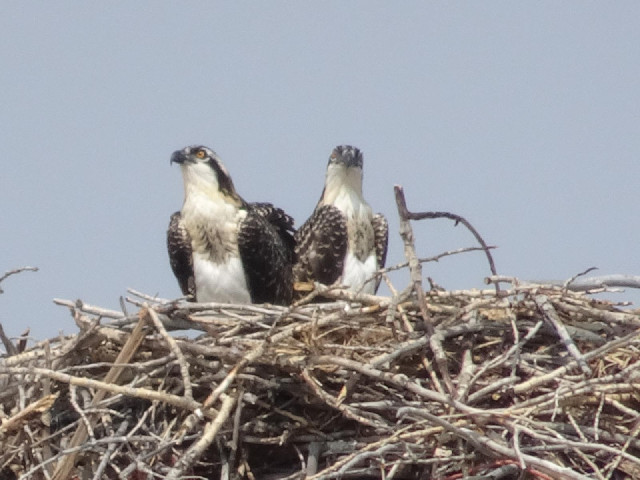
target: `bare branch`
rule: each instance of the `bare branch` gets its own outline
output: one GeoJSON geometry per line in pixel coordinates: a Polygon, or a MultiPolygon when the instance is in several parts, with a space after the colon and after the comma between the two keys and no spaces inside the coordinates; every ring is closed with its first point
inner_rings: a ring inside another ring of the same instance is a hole
{"type": "MultiPolygon", "coordinates": [[[[0,283],[10,276],[13,275],[18,274],[25,271],[31,271],[36,272],[39,270],[38,267],[24,266],[26,267],[22,267],[14,269],[4,273],[4,275],[0,276],[0,283]]],[[[0,287],[0,294],[4,293],[2,289],[0,287]]]]}
{"type": "MultiPolygon", "coordinates": [[[[402,197],[404,208],[402,213],[406,219],[411,220],[433,219],[440,218],[446,218],[454,220],[455,224],[462,223],[474,236],[485,252],[492,275],[497,275],[494,261],[490,252],[490,248],[478,232],[465,218],[455,214],[447,212],[412,212],[408,211],[404,202],[404,195],[402,197]]],[[[402,188],[396,185],[396,197],[398,194],[398,190],[402,193],[402,188]]]]}

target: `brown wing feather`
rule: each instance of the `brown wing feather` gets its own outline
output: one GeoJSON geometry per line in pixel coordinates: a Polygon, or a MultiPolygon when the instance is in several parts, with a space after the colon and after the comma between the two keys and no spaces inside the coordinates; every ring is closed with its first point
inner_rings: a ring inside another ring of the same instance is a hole
{"type": "MultiPolygon", "coordinates": [[[[373,215],[372,224],[374,231],[374,238],[377,263],[377,268],[381,269],[385,267],[388,245],[388,223],[386,219],[382,214],[378,213],[379,214],[373,215]]],[[[375,290],[377,291],[381,280],[381,276],[378,277],[375,290]]]]}
{"type": "Polygon", "coordinates": [[[167,244],[170,263],[173,272],[177,279],[183,295],[192,297],[195,300],[195,281],[193,269],[193,265],[191,239],[187,231],[181,223],[181,212],[175,212],[171,217],[169,227],[167,233],[167,244]]]}
{"type": "Polygon", "coordinates": [[[348,244],[346,220],[338,208],[331,205],[323,205],[315,210],[313,214],[298,231],[295,236],[296,242],[296,254],[297,262],[294,268],[294,278],[296,282],[309,282],[316,281],[328,285],[338,280],[342,272],[348,244]]]}
{"type": "Polygon", "coordinates": [[[293,220],[281,210],[276,208],[269,204],[259,204],[255,207],[249,205],[247,215],[240,226],[238,234],[238,246],[248,284],[251,299],[253,303],[269,303],[283,305],[288,305],[292,299],[293,280],[292,275],[293,252],[292,247],[293,239],[288,229],[293,229],[293,220]]]}
{"type": "Polygon", "coordinates": [[[292,264],[294,263],[295,242],[294,233],[295,235],[294,219],[283,210],[270,203],[262,202],[249,203],[249,207],[265,218],[277,231],[286,249],[292,264]]]}

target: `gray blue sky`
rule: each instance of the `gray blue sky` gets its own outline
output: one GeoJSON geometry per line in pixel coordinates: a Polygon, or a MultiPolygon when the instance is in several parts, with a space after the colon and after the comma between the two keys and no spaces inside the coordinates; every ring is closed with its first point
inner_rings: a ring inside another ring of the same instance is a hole
{"type": "MultiPolygon", "coordinates": [[[[527,279],[564,279],[595,265],[601,274],[640,274],[638,204],[640,167],[640,3],[631,1],[453,2],[402,1],[254,2],[151,1],[79,2],[3,2],[0,8],[0,150],[3,168],[0,177],[1,226],[0,273],[24,265],[38,266],[41,271],[10,277],[1,284],[0,321],[11,336],[30,326],[35,339],[77,331],[67,310],[52,303],[54,297],[76,299],[114,309],[128,287],[170,298],[180,295],[168,263],[164,236],[170,213],[180,208],[183,194],[179,168],[168,166],[171,152],[188,144],[204,144],[219,152],[241,193],[248,201],[272,201],[292,214],[300,225],[311,212],[321,192],[327,157],[337,143],[358,145],[365,153],[365,194],[375,210],[387,214],[391,224],[389,265],[403,260],[392,185],[403,184],[411,210],[446,210],[465,216],[497,250],[493,252],[499,273],[527,279]]],[[[425,265],[424,272],[449,289],[480,287],[488,269],[481,254],[471,253],[425,265]]],[[[421,257],[475,244],[469,232],[444,220],[416,222],[417,249],[421,257]]],[[[640,300],[638,293],[629,291],[609,298],[640,300]]],[[[394,276],[397,288],[406,287],[407,274],[394,276]]]]}

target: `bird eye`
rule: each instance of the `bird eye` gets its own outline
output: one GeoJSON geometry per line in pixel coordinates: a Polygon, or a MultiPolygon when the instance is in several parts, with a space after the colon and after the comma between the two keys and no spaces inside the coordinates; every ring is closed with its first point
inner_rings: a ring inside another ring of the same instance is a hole
{"type": "Polygon", "coordinates": [[[204,150],[198,150],[196,153],[196,157],[200,159],[201,159],[205,158],[206,154],[204,150]]]}

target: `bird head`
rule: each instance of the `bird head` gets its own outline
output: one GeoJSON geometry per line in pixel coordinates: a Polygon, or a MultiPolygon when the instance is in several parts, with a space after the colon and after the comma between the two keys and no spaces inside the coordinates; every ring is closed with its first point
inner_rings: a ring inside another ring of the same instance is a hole
{"type": "Polygon", "coordinates": [[[341,145],[334,148],[329,158],[329,167],[334,166],[341,168],[348,168],[363,169],[363,157],[362,153],[358,148],[348,145],[341,145]]]}
{"type": "Polygon", "coordinates": [[[206,192],[210,194],[220,193],[224,195],[235,197],[237,195],[231,179],[224,165],[216,153],[212,150],[204,146],[189,146],[174,152],[171,157],[170,163],[176,163],[181,166],[186,194],[192,189],[198,189],[206,192]]]}
{"type": "Polygon", "coordinates": [[[358,197],[362,197],[363,159],[362,153],[358,148],[347,145],[341,145],[334,148],[329,158],[326,175],[325,186],[320,202],[328,203],[332,203],[341,192],[350,192],[358,197]]]}

